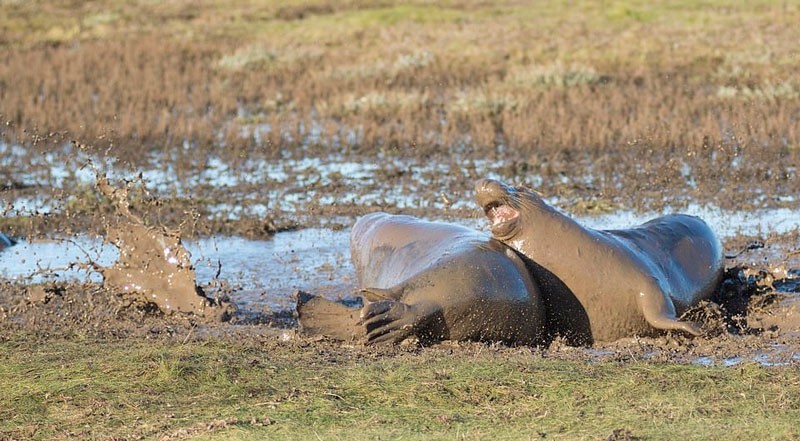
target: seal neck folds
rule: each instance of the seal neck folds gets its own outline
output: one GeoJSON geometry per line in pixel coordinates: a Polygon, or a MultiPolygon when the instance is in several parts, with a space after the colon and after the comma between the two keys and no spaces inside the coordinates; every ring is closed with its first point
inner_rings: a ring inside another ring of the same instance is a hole
{"type": "Polygon", "coordinates": [[[558,247],[562,245],[561,241],[568,240],[572,236],[583,236],[590,235],[573,220],[561,214],[543,201],[539,193],[522,187],[512,187],[493,179],[483,179],[476,182],[476,200],[483,209],[489,221],[492,234],[495,238],[514,247],[517,251],[544,265],[553,255],[549,253],[553,247],[558,247]],[[538,240],[524,240],[534,237],[538,240]]]}

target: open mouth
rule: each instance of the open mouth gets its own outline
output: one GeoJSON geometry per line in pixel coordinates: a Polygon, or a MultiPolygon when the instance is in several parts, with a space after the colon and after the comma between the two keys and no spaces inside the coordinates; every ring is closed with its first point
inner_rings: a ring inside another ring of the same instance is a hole
{"type": "Polygon", "coordinates": [[[489,222],[492,235],[496,238],[507,238],[513,235],[519,223],[520,213],[514,193],[515,189],[493,179],[482,179],[477,181],[475,185],[476,191],[476,200],[483,210],[489,222]]]}
{"type": "Polygon", "coordinates": [[[484,207],[484,211],[490,222],[490,225],[493,230],[498,227],[507,224],[512,221],[516,220],[519,216],[519,211],[507,204],[497,201],[492,201],[484,207]]]}

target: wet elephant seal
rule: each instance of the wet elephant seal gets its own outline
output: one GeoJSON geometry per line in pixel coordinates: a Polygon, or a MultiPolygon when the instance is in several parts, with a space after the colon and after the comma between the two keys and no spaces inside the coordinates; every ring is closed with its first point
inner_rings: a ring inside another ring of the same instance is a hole
{"type": "Polygon", "coordinates": [[[476,199],[490,220],[493,237],[507,244],[531,260],[550,315],[563,315],[554,319],[564,330],[578,334],[588,331],[590,335],[577,336],[584,343],[595,341],[611,341],[623,337],[651,335],[657,330],[679,330],[698,336],[700,331],[696,324],[676,319],[687,308],[712,295],[723,275],[723,256],[720,242],[705,222],[696,217],[677,214],[660,217],[634,228],[622,230],[595,230],[584,227],[545,203],[537,193],[521,188],[513,188],[494,180],[485,179],[476,182],[476,199]],[[554,293],[548,300],[551,287],[554,293]]]}
{"type": "Polygon", "coordinates": [[[429,222],[408,216],[373,213],[359,219],[351,232],[351,253],[362,297],[367,301],[360,311],[305,294],[299,295],[297,309],[300,326],[306,333],[327,335],[345,339],[349,337],[364,339],[366,343],[398,342],[413,335],[424,341],[461,340],[500,341],[515,344],[538,344],[543,334],[544,314],[538,289],[531,277],[522,258],[507,246],[480,232],[458,225],[429,222]]]}

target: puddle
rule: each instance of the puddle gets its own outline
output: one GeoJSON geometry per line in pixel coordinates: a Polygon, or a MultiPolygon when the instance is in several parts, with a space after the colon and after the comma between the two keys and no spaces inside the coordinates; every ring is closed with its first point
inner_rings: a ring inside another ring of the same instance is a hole
{"type": "MultiPolygon", "coordinates": [[[[349,253],[349,231],[334,231],[326,229],[306,229],[297,231],[279,233],[270,241],[247,240],[237,237],[213,237],[184,243],[191,256],[199,286],[206,286],[216,279],[223,281],[233,288],[230,300],[242,309],[262,309],[283,310],[291,308],[294,303],[289,294],[298,289],[319,293],[331,298],[348,297],[354,288],[353,271],[349,253]]],[[[112,265],[119,257],[119,250],[111,244],[104,244],[100,237],[78,236],[79,237],[30,242],[21,240],[14,246],[0,253],[0,276],[27,283],[34,283],[49,280],[89,281],[102,282],[100,274],[72,265],[93,263],[103,266],[112,265]]],[[[214,295],[213,288],[208,294],[214,295]]]]}
{"type": "Polygon", "coordinates": [[[715,361],[712,357],[704,356],[703,357],[699,357],[693,361],[693,364],[709,367],[715,365],[715,361]]]}
{"type": "MultiPolygon", "coordinates": [[[[149,191],[169,197],[193,197],[208,188],[239,191],[241,203],[213,203],[208,206],[210,216],[233,220],[245,217],[263,217],[272,212],[305,213],[307,204],[331,205],[390,206],[398,208],[474,209],[478,212],[469,189],[458,195],[441,196],[430,188],[448,188],[449,183],[462,180],[467,175],[503,179],[498,172],[504,166],[501,161],[464,160],[456,171],[450,164],[411,159],[384,158],[376,162],[356,162],[339,157],[270,160],[248,159],[234,166],[217,157],[210,157],[182,177],[173,167],[174,160],[151,154],[150,162],[153,166],[132,172],[109,158],[89,154],[69,144],[50,153],[33,154],[18,146],[0,143],[0,165],[20,160],[28,155],[26,171],[7,172],[7,178],[20,185],[62,190],[73,185],[94,185],[94,171],[85,165],[89,163],[115,181],[140,173],[149,191]],[[401,184],[389,186],[382,185],[386,173],[402,175],[401,184]],[[253,185],[261,187],[256,193],[252,189],[253,185]]],[[[749,211],[730,211],[695,203],[679,209],[640,213],[623,210],[607,214],[581,217],[579,221],[593,228],[621,228],[641,223],[659,215],[678,211],[704,218],[721,237],[731,237],[739,234],[760,235],[770,233],[782,234],[797,230],[800,225],[800,208],[768,208],[749,211]]],[[[10,199],[7,195],[0,196],[0,204],[6,217],[58,212],[63,209],[64,201],[55,196],[60,192],[55,190],[49,197],[45,191],[35,195],[26,194],[10,199]]],[[[774,195],[777,200],[793,202],[797,198],[791,195],[774,195]]],[[[530,183],[541,182],[541,177],[531,173],[526,179],[530,183]]],[[[555,197],[546,199],[548,203],[557,207],[564,203],[555,197]]]]}
{"type": "Polygon", "coordinates": [[[102,279],[99,273],[88,273],[86,269],[72,266],[72,264],[93,262],[105,266],[111,265],[118,258],[119,252],[114,246],[102,243],[102,239],[82,236],[76,238],[49,240],[40,240],[29,242],[18,238],[16,245],[3,251],[0,255],[0,275],[6,279],[28,281],[36,283],[48,280],[87,280],[100,283],[102,279]]]}
{"type": "MultiPolygon", "coordinates": [[[[719,360],[715,357],[703,356],[692,361],[693,364],[710,367],[715,366],[733,367],[749,360],[744,357],[739,356],[727,357],[719,360]]],[[[760,354],[755,356],[750,360],[766,366],[770,364],[765,361],[769,358],[764,354],[760,354]]]]}
{"type": "MultiPolygon", "coordinates": [[[[255,241],[234,237],[212,237],[186,243],[201,286],[220,287],[219,281],[224,281],[231,300],[241,309],[261,308],[286,309],[293,304],[288,295],[298,289],[333,298],[348,296],[354,287],[354,276],[349,255],[349,231],[311,228],[298,231],[281,232],[268,241],[255,241]]],[[[221,160],[211,158],[204,172],[187,180],[172,179],[172,169],[143,171],[147,184],[163,191],[171,190],[180,193],[202,181],[209,185],[220,187],[258,182],[263,179],[281,181],[293,179],[303,186],[312,182],[328,185],[335,180],[346,180],[348,186],[373,184],[380,167],[374,163],[333,162],[313,158],[272,163],[256,160],[246,162],[235,174],[221,160]]],[[[120,256],[115,247],[103,244],[101,239],[83,236],[30,243],[23,241],[0,255],[0,275],[7,278],[34,282],[50,279],[101,281],[101,276],[80,268],[74,264],[112,265],[120,256]]],[[[723,239],[740,234],[757,235],[796,231],[800,225],[800,211],[781,208],[739,212],[694,204],[680,211],[702,217],[723,239]]],[[[264,217],[277,205],[288,209],[302,203],[304,199],[316,197],[321,204],[346,203],[348,197],[314,196],[311,191],[286,194],[268,196],[280,202],[263,204],[249,201],[240,205],[220,204],[213,206],[233,219],[243,215],[264,217]]],[[[373,203],[389,204],[401,208],[407,205],[417,207],[432,202],[421,200],[419,187],[410,186],[349,195],[351,202],[366,205],[373,203]]],[[[578,216],[577,221],[594,228],[623,228],[642,223],[665,212],[635,213],[628,210],[596,216],[578,216]]],[[[63,184],[67,172],[60,167],[75,167],[71,177],[92,186],[95,178],[92,166],[80,168],[82,163],[98,161],[81,151],[81,155],[70,164],[48,163],[49,170],[34,179],[51,179],[51,184],[63,184]]],[[[447,166],[440,164],[413,165],[396,161],[392,166],[407,169],[412,176],[411,182],[424,183],[427,175],[447,173],[447,166]]],[[[6,215],[51,210],[46,201],[39,196],[17,199],[15,210],[6,209],[6,215]]],[[[485,231],[489,228],[482,217],[457,221],[467,226],[485,231]]],[[[486,171],[494,165],[488,162],[473,162],[474,167],[486,171]]],[[[10,155],[22,155],[18,149],[4,146],[10,155]]],[[[454,204],[472,204],[470,197],[454,204]]],[[[344,225],[352,223],[353,219],[341,219],[344,225]]],[[[113,168],[113,164],[101,163],[105,167],[113,168]]]]}
{"type": "MultiPolygon", "coordinates": [[[[305,212],[305,206],[312,201],[319,204],[385,205],[400,208],[475,208],[476,218],[455,221],[486,232],[487,227],[468,190],[450,200],[436,198],[430,188],[442,188],[469,175],[502,179],[500,162],[466,160],[462,170],[451,170],[451,165],[426,162],[420,159],[386,159],[379,162],[354,162],[335,157],[275,160],[246,160],[233,166],[214,156],[182,177],[172,166],[176,161],[152,157],[152,164],[165,163],[161,168],[146,168],[140,171],[148,188],[158,195],[192,197],[209,188],[245,192],[248,196],[210,205],[211,215],[235,219],[245,217],[265,218],[275,210],[293,213],[305,212]],[[388,172],[400,174],[399,185],[381,186],[382,175],[388,172]],[[340,194],[334,195],[328,187],[335,187],[340,194]]],[[[293,309],[292,292],[302,290],[333,299],[350,297],[356,285],[349,252],[349,229],[308,228],[296,231],[279,232],[269,240],[249,240],[238,237],[216,236],[184,242],[196,273],[196,281],[211,298],[223,292],[241,311],[284,311],[293,309]]],[[[79,236],[29,242],[24,240],[0,253],[0,277],[31,283],[53,280],[102,282],[101,274],[85,269],[90,263],[108,267],[119,260],[119,250],[98,237],[79,236]]],[[[11,165],[24,159],[30,168],[7,177],[22,186],[62,189],[77,184],[94,185],[95,172],[84,164],[90,162],[114,179],[129,177],[130,172],[109,159],[95,157],[70,146],[52,153],[33,155],[21,148],[0,143],[0,165],[11,165]]],[[[729,211],[710,206],[691,204],[679,211],[701,217],[724,239],[742,234],[756,236],[790,233],[800,228],[800,209],[772,208],[749,211],[729,211]]],[[[26,193],[12,200],[0,195],[0,205],[7,217],[56,212],[62,209],[64,202],[39,191],[26,193]]],[[[752,362],[766,365],[800,364],[800,356],[779,348],[767,348],[760,354],[725,358],[700,356],[692,363],[709,366],[732,366],[752,362]]],[[[588,227],[609,229],[630,227],[671,211],[640,213],[624,210],[597,216],[581,216],[576,219],[588,227]]],[[[777,257],[796,251],[796,244],[784,244],[777,257]]],[[[782,287],[787,291],[797,291],[798,282],[796,277],[782,287]]],[[[782,202],[797,202],[794,196],[776,195],[782,202]]],[[[534,185],[542,179],[532,174],[525,179],[534,185]]],[[[350,225],[355,219],[342,216],[340,224],[350,225]]],[[[552,198],[547,201],[559,207],[563,201],[552,198]]],[[[588,352],[600,358],[609,354],[588,352]]]]}
{"type": "MultiPolygon", "coordinates": [[[[234,289],[230,299],[241,308],[289,308],[292,304],[289,294],[298,289],[323,295],[330,298],[345,297],[356,287],[349,249],[349,230],[333,230],[321,228],[310,228],[295,231],[279,232],[270,240],[249,240],[239,237],[218,236],[183,242],[191,255],[200,286],[207,285],[218,277],[234,289]]],[[[101,237],[78,236],[47,241],[39,240],[32,242],[19,239],[18,244],[0,253],[0,276],[14,280],[37,282],[45,280],[88,280],[100,282],[100,276],[79,268],[69,268],[70,264],[92,262],[104,266],[112,264],[118,257],[118,251],[113,245],[103,244],[101,237]]],[[[580,218],[581,222],[613,227],[620,227],[643,221],[650,217],[623,213],[600,218],[580,218]]],[[[485,230],[483,219],[466,219],[459,223],[485,230]]],[[[710,222],[727,219],[720,211],[710,222]]],[[[765,223],[781,221],[769,216],[760,219],[765,223]]],[[[732,234],[732,230],[721,229],[728,234],[732,234]]],[[[726,217],[737,218],[734,212],[726,217]]]]}
{"type": "Polygon", "coordinates": [[[759,365],[767,367],[796,365],[800,364],[800,354],[794,353],[778,346],[767,348],[762,352],[749,356],[733,356],[720,358],[709,356],[702,356],[692,360],[692,364],[710,367],[714,366],[729,367],[733,367],[747,363],[755,363],[759,365]]]}
{"type": "MultiPolygon", "coordinates": [[[[504,179],[499,171],[504,169],[504,161],[454,158],[455,169],[452,164],[429,161],[423,159],[386,157],[379,160],[358,162],[338,156],[270,160],[254,158],[231,164],[219,157],[211,156],[181,172],[173,168],[180,158],[166,157],[166,153],[151,153],[148,159],[149,165],[133,171],[108,156],[93,155],[69,143],[45,153],[30,152],[19,146],[0,142],[0,166],[8,167],[4,177],[18,185],[54,189],[52,193],[23,194],[13,198],[0,194],[0,207],[6,216],[20,216],[63,211],[64,200],[57,198],[61,190],[68,190],[76,185],[93,185],[95,174],[89,163],[115,181],[140,174],[149,191],[164,197],[196,197],[209,188],[236,192],[241,203],[209,203],[210,216],[233,220],[245,217],[262,217],[273,211],[302,214],[310,203],[329,205],[391,206],[397,208],[474,209],[478,212],[469,188],[456,195],[443,195],[431,188],[446,189],[470,176],[504,179]],[[402,177],[397,184],[387,186],[383,184],[387,175],[402,177]],[[26,164],[24,171],[12,165],[20,163],[26,164]]],[[[675,211],[696,215],[704,219],[723,237],[745,234],[786,233],[797,230],[800,225],[800,208],[772,208],[747,211],[732,211],[694,204],[675,210],[640,213],[624,210],[597,216],[587,216],[580,219],[585,225],[596,228],[619,228],[637,224],[659,215],[675,211]]],[[[542,184],[542,176],[531,173],[524,176],[527,182],[535,186],[542,184]]],[[[770,195],[776,200],[789,203],[797,201],[796,195],[770,195]]],[[[569,202],[552,197],[546,201],[557,207],[569,202]]],[[[582,181],[591,182],[592,176],[585,176],[582,181]]],[[[571,178],[578,183],[581,178],[571,178]]]]}
{"type": "MultiPolygon", "coordinates": [[[[232,301],[240,307],[256,307],[285,308],[291,305],[288,295],[297,289],[332,297],[347,296],[354,287],[354,276],[349,254],[349,233],[347,229],[337,231],[321,228],[310,228],[301,230],[277,233],[272,239],[263,241],[217,236],[187,242],[200,285],[207,285],[217,277],[233,288],[232,301]]],[[[100,238],[79,236],[48,241],[24,241],[0,254],[0,275],[11,279],[36,281],[55,279],[101,281],[100,276],[78,268],[70,268],[70,264],[92,262],[104,266],[112,264],[119,255],[115,247],[103,244],[100,238]]],[[[691,205],[681,211],[704,218],[723,239],[740,234],[757,235],[768,233],[785,233],[797,230],[800,225],[800,211],[785,209],[767,209],[750,212],[736,212],[695,205],[691,205]]],[[[621,211],[599,216],[578,216],[577,221],[594,228],[623,228],[642,223],[663,213],[639,213],[621,211]]],[[[242,213],[262,216],[270,210],[265,204],[256,204],[230,211],[231,216],[242,213]]],[[[488,230],[484,218],[471,218],[456,222],[481,230],[488,230]]],[[[373,166],[351,164],[353,176],[358,176],[358,169],[366,173],[373,166]]],[[[42,208],[38,201],[28,206],[42,208]]],[[[307,165],[318,165],[312,160],[307,160],[307,165]]],[[[353,219],[341,219],[345,225],[353,219]]]]}
{"type": "Polygon", "coordinates": [[[330,298],[348,297],[355,288],[354,271],[350,260],[349,243],[349,230],[334,231],[327,229],[304,229],[296,231],[278,233],[269,241],[255,241],[234,237],[214,237],[185,243],[195,261],[198,280],[201,284],[211,281],[221,267],[219,278],[237,289],[231,296],[231,300],[240,307],[268,307],[274,310],[293,308],[294,301],[289,295],[297,289],[324,295],[330,298]]]}

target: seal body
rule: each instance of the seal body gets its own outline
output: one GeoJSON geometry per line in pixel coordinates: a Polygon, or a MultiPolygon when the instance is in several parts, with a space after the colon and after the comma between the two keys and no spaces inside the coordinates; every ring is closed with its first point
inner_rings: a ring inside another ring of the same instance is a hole
{"type": "MultiPolygon", "coordinates": [[[[545,317],[539,292],[522,258],[514,250],[484,234],[459,225],[429,222],[408,216],[373,213],[359,219],[351,232],[351,253],[361,294],[365,302],[358,315],[358,326],[347,325],[347,309],[340,307],[336,309],[327,304],[329,321],[341,320],[345,329],[324,331],[324,327],[315,322],[314,312],[308,297],[298,303],[298,314],[301,327],[314,329],[338,336],[347,335],[349,329],[362,330],[365,343],[398,342],[413,335],[424,341],[449,340],[500,341],[515,344],[539,344],[543,335],[545,317]]],[[[324,301],[318,307],[323,310],[324,301]]]]}
{"type": "Polygon", "coordinates": [[[679,214],[663,216],[631,229],[615,230],[596,230],[585,227],[546,204],[538,194],[527,189],[511,187],[497,181],[485,179],[476,182],[476,197],[490,221],[493,237],[507,244],[528,258],[545,296],[551,320],[558,331],[570,336],[573,342],[590,344],[594,341],[611,341],[624,337],[653,335],[659,330],[680,330],[693,335],[700,335],[700,330],[694,323],[678,320],[678,316],[691,306],[712,295],[720,282],[723,274],[723,255],[720,241],[704,221],[696,217],[679,214]]]}

